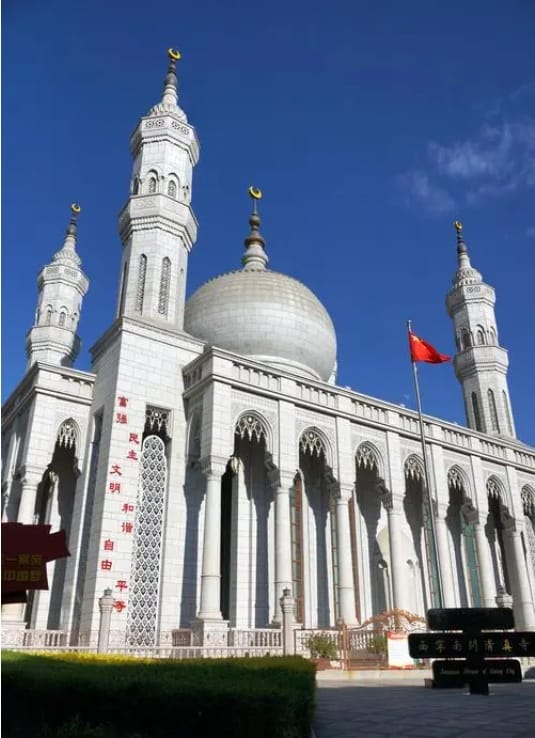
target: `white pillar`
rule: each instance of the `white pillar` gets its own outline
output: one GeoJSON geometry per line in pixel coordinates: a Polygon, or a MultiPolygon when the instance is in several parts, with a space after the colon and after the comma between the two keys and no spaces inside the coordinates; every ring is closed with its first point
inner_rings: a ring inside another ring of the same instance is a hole
{"type": "Polygon", "coordinates": [[[438,509],[438,514],[435,518],[435,524],[438,552],[438,556],[440,564],[443,600],[443,607],[449,608],[456,606],[455,586],[453,576],[453,571],[449,545],[448,534],[445,518],[445,507],[439,504],[438,509]]]}
{"type": "Polygon", "coordinates": [[[295,606],[295,600],[291,595],[291,588],[285,588],[279,603],[282,613],[282,631],[283,655],[295,655],[295,643],[294,628],[295,620],[294,616],[295,606]]]}
{"type": "Polygon", "coordinates": [[[37,493],[37,489],[42,477],[39,473],[26,470],[21,479],[22,489],[17,516],[17,523],[32,524],[34,523],[35,508],[37,493]]]}
{"type": "Polygon", "coordinates": [[[478,563],[480,579],[482,606],[487,607],[495,607],[496,588],[491,563],[489,545],[483,526],[480,522],[474,522],[474,532],[478,563]]]}
{"type": "Polygon", "coordinates": [[[111,617],[113,609],[114,601],[111,589],[105,589],[102,597],[100,597],[98,601],[100,617],[99,622],[97,653],[107,653],[109,645],[110,630],[111,622],[111,617]]]}
{"type": "Polygon", "coordinates": [[[290,487],[294,482],[290,475],[281,475],[273,480],[275,496],[275,611],[272,623],[277,624],[281,622],[281,598],[285,589],[292,589],[293,580],[292,573],[291,531],[290,512],[290,497],[289,493],[290,487]]]}
{"type": "Polygon", "coordinates": [[[201,581],[200,608],[197,618],[201,620],[222,620],[220,605],[220,591],[221,577],[220,558],[221,536],[221,478],[224,472],[224,466],[209,461],[203,464],[203,472],[206,478],[205,512],[201,581]]]}
{"type": "Polygon", "coordinates": [[[515,625],[517,630],[535,630],[535,615],[530,588],[519,530],[519,524],[512,518],[510,523],[505,526],[504,534],[509,544],[508,549],[512,560],[508,562],[511,579],[515,625]]]}
{"type": "Polygon", "coordinates": [[[341,495],[336,500],[336,531],[338,562],[338,580],[339,620],[346,625],[353,625],[357,623],[355,608],[355,603],[352,561],[350,526],[348,503],[351,490],[345,492],[341,491],[341,495]]]}

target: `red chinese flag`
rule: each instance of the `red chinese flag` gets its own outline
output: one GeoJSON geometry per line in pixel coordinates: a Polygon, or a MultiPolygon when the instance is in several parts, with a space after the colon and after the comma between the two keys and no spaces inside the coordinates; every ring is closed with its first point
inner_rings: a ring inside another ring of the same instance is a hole
{"type": "Polygon", "coordinates": [[[409,331],[409,343],[411,358],[411,362],[421,361],[436,364],[450,361],[450,356],[442,354],[438,351],[429,343],[409,331]]]}

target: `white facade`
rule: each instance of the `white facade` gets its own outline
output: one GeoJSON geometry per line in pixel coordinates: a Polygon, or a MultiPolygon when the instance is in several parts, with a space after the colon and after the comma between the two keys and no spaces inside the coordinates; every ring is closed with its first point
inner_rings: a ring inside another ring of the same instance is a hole
{"type": "MultiPolygon", "coordinates": [[[[336,335],[327,311],[308,289],[291,278],[269,271],[258,215],[254,210],[241,270],[210,280],[185,304],[187,258],[196,238],[196,223],[191,206],[192,175],[199,153],[196,135],[177,103],[175,67],[172,59],[161,100],[140,122],[131,139],[134,162],[130,197],[119,218],[123,250],[116,320],[92,349],[93,372],[71,369],[65,359],[72,349],[57,350],[56,325],[41,322],[41,312],[30,335],[30,369],[3,407],[3,521],[47,522],[68,532],[71,557],[49,566],[50,591],[37,593],[26,608],[6,606],[3,621],[25,621],[33,628],[66,629],[72,643],[97,641],[99,596],[110,588],[116,601],[111,623],[115,640],[140,646],[168,642],[172,629],[192,627],[213,640],[229,626],[256,628],[280,624],[279,597],[287,586],[297,599],[296,618],[306,627],[360,624],[376,613],[395,607],[421,614],[437,603],[437,557],[445,606],[495,606],[497,597],[512,596],[517,627],[535,628],[535,450],[516,440],[506,381],[507,357],[498,344],[493,291],[467,263],[466,247],[459,246],[459,267],[447,305],[460,341],[455,366],[467,400],[468,430],[427,416],[425,424],[438,557],[433,556],[429,507],[426,502],[418,418],[414,412],[335,386],[336,335]],[[481,418],[473,417],[472,393],[479,393],[481,418]],[[485,404],[489,388],[495,393],[496,411],[485,404]],[[476,338],[463,344],[464,328],[476,338]],[[480,328],[486,332],[483,344],[477,338],[480,328]]],[[[77,317],[84,291],[78,288],[77,317]]],[[[75,231],[68,247],[75,253],[75,231]]]]}

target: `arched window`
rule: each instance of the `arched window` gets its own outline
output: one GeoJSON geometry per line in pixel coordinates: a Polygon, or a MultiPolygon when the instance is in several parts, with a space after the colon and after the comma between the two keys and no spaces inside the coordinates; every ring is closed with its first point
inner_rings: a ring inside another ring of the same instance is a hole
{"type": "Polygon", "coordinates": [[[489,409],[491,424],[491,431],[500,433],[500,429],[497,411],[494,393],[492,389],[488,389],[488,397],[489,409]]]}
{"type": "Polygon", "coordinates": [[[166,256],[162,261],[159,295],[158,310],[159,313],[167,317],[168,313],[169,292],[170,286],[171,260],[166,256]]]}
{"type": "Polygon", "coordinates": [[[49,306],[47,306],[46,313],[45,322],[47,326],[51,324],[52,312],[52,308],[49,304],[49,306]]]}
{"type": "Polygon", "coordinates": [[[163,520],[167,481],[167,464],[164,442],[158,436],[149,435],[143,442],[140,464],[140,476],[136,504],[130,590],[127,624],[127,643],[134,646],[155,646],[157,639],[157,623],[163,520]]]}
{"type": "Polygon", "coordinates": [[[36,309],[35,320],[35,325],[38,325],[40,318],[40,309],[38,308],[36,309]]]}
{"type": "Polygon", "coordinates": [[[157,182],[156,177],[152,176],[149,178],[148,187],[148,193],[151,194],[156,192],[157,190],[157,182]]]}
{"type": "Polygon", "coordinates": [[[177,186],[175,181],[174,180],[170,180],[168,184],[167,192],[169,196],[173,198],[174,199],[176,199],[177,195],[177,186]]]}
{"type": "Polygon", "coordinates": [[[59,323],[58,323],[60,327],[64,327],[65,325],[66,319],[66,315],[65,311],[62,310],[60,313],[59,318],[59,323]]]}
{"type": "Polygon", "coordinates": [[[120,293],[119,308],[119,315],[123,314],[125,304],[127,277],[128,262],[125,261],[123,268],[120,293]]]}
{"type": "Polygon", "coordinates": [[[476,334],[476,341],[477,345],[483,345],[486,343],[484,329],[480,326],[478,326],[476,334]]]}
{"type": "Polygon", "coordinates": [[[507,421],[508,429],[510,435],[513,435],[512,421],[511,419],[510,408],[507,394],[505,390],[502,392],[504,411],[505,417],[507,421]]]}
{"type": "Polygon", "coordinates": [[[468,329],[467,328],[463,328],[462,330],[461,328],[461,345],[463,349],[465,349],[469,348],[472,344],[470,333],[468,329]]]}
{"type": "Polygon", "coordinates": [[[482,428],[480,411],[479,407],[477,393],[473,392],[471,397],[472,401],[472,408],[475,426],[477,431],[482,432],[482,428]]]}
{"type": "Polygon", "coordinates": [[[143,310],[143,306],[145,287],[147,264],[147,256],[141,253],[139,261],[138,274],[138,279],[136,297],[136,311],[142,314],[143,310]]]}
{"type": "Polygon", "coordinates": [[[133,185],[133,195],[138,195],[140,190],[140,181],[139,177],[135,177],[133,185]]]}
{"type": "Polygon", "coordinates": [[[495,329],[492,327],[491,327],[489,332],[490,336],[490,341],[491,345],[496,345],[497,343],[497,338],[495,329]]]}

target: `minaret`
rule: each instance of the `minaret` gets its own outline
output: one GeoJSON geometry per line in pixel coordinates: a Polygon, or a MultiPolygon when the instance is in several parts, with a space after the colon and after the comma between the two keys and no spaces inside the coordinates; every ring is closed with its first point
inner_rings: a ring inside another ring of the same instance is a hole
{"type": "Polygon", "coordinates": [[[82,304],[82,300],[88,289],[89,281],[80,267],[82,261],[76,252],[77,218],[81,209],[79,205],[71,204],[71,217],[62,248],[54,254],[52,262],[43,268],[38,277],[39,295],[34,325],[27,335],[26,348],[28,359],[28,368],[37,361],[69,367],[75,360],[80,350],[80,340],[76,332],[78,326],[82,304]]]}
{"type": "Polygon", "coordinates": [[[480,273],[472,267],[462,232],[462,224],[456,220],[458,267],[452,281],[453,285],[446,299],[447,310],[453,321],[457,350],[454,360],[455,374],[462,385],[468,426],[480,432],[512,437],[516,437],[507,381],[508,358],[507,351],[500,346],[494,308],[495,302],[495,290],[484,282],[480,273]]]}
{"type": "Polygon", "coordinates": [[[199,158],[199,146],[195,130],[188,122],[185,114],[178,104],[176,65],[181,53],[170,48],[168,52],[169,64],[161,101],[152,107],[148,114],[141,119],[131,138],[131,150],[134,161],[129,198],[119,217],[119,231],[123,246],[117,315],[166,326],[173,329],[182,330],[188,255],[197,238],[197,223],[191,207],[192,171],[199,158]]]}

